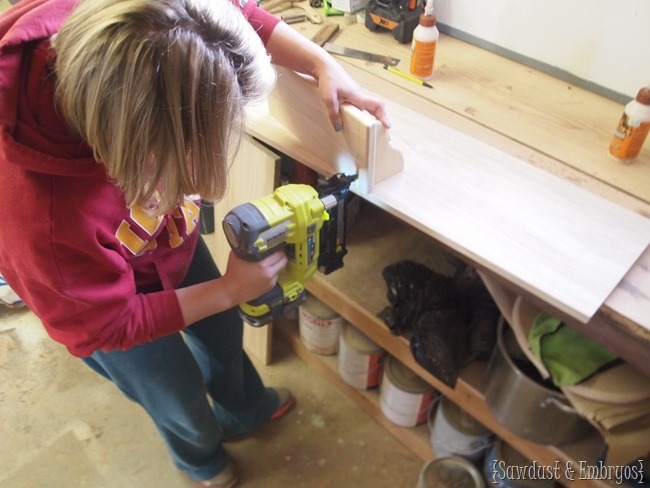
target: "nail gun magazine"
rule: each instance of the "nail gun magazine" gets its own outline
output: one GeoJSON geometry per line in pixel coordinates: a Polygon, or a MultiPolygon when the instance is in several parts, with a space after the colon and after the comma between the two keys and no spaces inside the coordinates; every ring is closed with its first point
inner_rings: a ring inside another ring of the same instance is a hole
{"type": "Polygon", "coordinates": [[[273,318],[299,306],[306,298],[305,283],[318,269],[327,274],[343,267],[343,258],[347,253],[346,244],[346,228],[347,206],[350,195],[350,185],[358,176],[338,174],[328,179],[320,179],[316,187],[303,184],[289,184],[278,187],[273,193],[262,198],[242,204],[232,209],[223,219],[223,229],[230,246],[238,257],[251,261],[258,261],[275,252],[284,250],[289,261],[273,289],[255,300],[240,305],[240,315],[250,325],[258,327],[268,324],[273,318]]]}

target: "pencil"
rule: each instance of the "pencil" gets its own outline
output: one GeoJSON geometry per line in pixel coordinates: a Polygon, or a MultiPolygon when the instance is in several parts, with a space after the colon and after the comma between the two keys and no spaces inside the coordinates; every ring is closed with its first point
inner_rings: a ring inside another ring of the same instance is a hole
{"type": "Polygon", "coordinates": [[[434,87],[430,84],[412,75],[408,74],[388,65],[384,64],[383,68],[390,72],[407,79],[413,82],[429,88],[433,88],[434,87]]]}

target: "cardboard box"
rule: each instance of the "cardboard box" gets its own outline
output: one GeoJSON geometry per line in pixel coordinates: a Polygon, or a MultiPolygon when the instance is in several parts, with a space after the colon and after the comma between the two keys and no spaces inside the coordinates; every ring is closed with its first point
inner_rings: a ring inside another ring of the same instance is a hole
{"type": "Polygon", "coordinates": [[[368,0],[332,0],[329,2],[331,7],[340,11],[352,13],[361,10],[367,6],[368,0]]]}

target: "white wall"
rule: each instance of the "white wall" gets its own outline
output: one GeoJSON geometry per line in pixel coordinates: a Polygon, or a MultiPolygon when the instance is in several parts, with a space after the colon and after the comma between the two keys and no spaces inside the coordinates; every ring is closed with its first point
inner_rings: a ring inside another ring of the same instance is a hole
{"type": "Polygon", "coordinates": [[[495,45],[561,70],[617,93],[634,97],[640,87],[650,84],[650,0],[433,0],[435,12],[440,23],[495,45]]]}

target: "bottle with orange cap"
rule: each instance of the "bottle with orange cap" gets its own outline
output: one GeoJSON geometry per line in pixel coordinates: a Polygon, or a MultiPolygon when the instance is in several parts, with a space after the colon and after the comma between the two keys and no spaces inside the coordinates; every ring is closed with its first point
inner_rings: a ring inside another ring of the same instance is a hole
{"type": "Polygon", "coordinates": [[[436,17],[433,13],[433,0],[428,0],[426,4],[424,13],[420,15],[419,24],[413,32],[412,51],[410,62],[410,73],[415,76],[424,80],[432,78],[435,55],[437,44],[439,37],[439,32],[436,26],[436,17]]]}
{"type": "Polygon", "coordinates": [[[619,122],[609,148],[609,153],[619,161],[627,163],[633,161],[639,154],[646,138],[650,130],[650,85],[640,89],[636,97],[626,105],[624,112],[619,122]]]}

